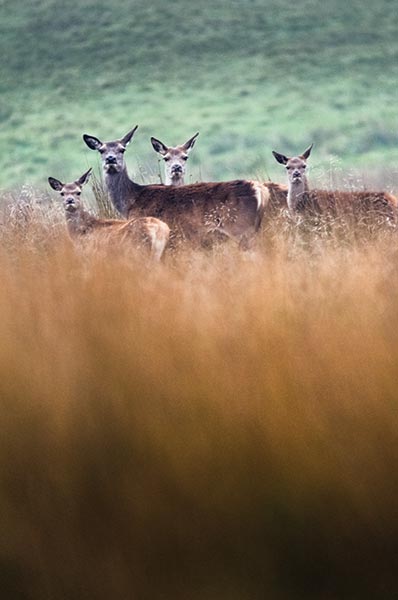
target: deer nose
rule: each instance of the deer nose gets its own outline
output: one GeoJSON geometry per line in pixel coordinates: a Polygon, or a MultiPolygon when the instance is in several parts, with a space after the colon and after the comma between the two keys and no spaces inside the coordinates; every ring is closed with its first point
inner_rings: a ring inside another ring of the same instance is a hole
{"type": "Polygon", "coordinates": [[[112,155],[108,155],[106,158],[106,163],[108,164],[112,164],[116,163],[116,157],[112,155]]]}
{"type": "Polygon", "coordinates": [[[172,168],[172,172],[177,173],[181,173],[182,171],[182,166],[177,164],[178,165],[173,165],[172,168]]]}
{"type": "Polygon", "coordinates": [[[73,204],[74,202],[74,198],[72,197],[66,199],[66,204],[69,205],[73,204]]]}

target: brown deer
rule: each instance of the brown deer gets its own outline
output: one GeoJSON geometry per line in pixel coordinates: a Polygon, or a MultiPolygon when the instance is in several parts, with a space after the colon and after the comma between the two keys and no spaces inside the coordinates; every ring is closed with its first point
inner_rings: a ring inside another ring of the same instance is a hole
{"type": "Polygon", "coordinates": [[[151,142],[154,150],[162,156],[165,163],[165,185],[181,186],[185,184],[184,178],[186,167],[186,162],[199,134],[197,133],[184,144],[176,147],[167,146],[159,140],[151,136],[151,142]]]}
{"type": "Polygon", "coordinates": [[[122,138],[111,142],[103,142],[94,136],[84,135],[83,139],[90,149],[100,152],[105,174],[105,180],[112,202],[121,215],[127,218],[142,216],[155,216],[166,222],[170,227],[174,237],[201,243],[205,242],[210,233],[218,233],[238,241],[241,247],[245,247],[254,234],[259,229],[269,194],[267,189],[261,182],[241,180],[213,183],[199,183],[177,187],[160,185],[140,185],[129,178],[124,158],[124,153],[137,128],[137,126],[122,138]]]}
{"type": "Polygon", "coordinates": [[[94,216],[83,209],[81,198],[82,187],[87,183],[91,173],[91,168],[74,182],[65,184],[49,176],[48,181],[53,189],[59,192],[63,199],[68,232],[73,241],[86,241],[105,242],[113,247],[132,246],[137,249],[145,249],[154,260],[160,260],[168,242],[170,231],[168,225],[158,219],[149,217],[126,220],[108,219],[101,219],[94,216]]]}
{"type": "Polygon", "coordinates": [[[372,219],[377,224],[385,223],[394,224],[396,220],[398,201],[392,194],[382,191],[347,191],[335,190],[331,191],[314,189],[310,190],[306,173],[307,163],[313,144],[300,155],[293,157],[288,157],[273,150],[273,154],[277,162],[286,166],[288,181],[287,206],[292,214],[308,211],[315,213],[328,213],[333,215],[350,214],[356,220],[367,220],[372,219]]]}

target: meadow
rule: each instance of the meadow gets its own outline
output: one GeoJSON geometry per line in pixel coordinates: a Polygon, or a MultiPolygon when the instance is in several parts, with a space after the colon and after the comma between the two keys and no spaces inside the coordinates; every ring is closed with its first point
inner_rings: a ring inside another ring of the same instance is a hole
{"type": "Polygon", "coordinates": [[[150,265],[130,258],[79,252],[66,237],[62,214],[37,193],[11,201],[1,226],[0,351],[0,389],[2,424],[0,443],[0,565],[2,597],[12,600],[137,598],[142,599],[328,599],[391,598],[397,596],[397,468],[398,250],[396,230],[363,231],[336,227],[299,227],[283,215],[266,218],[253,252],[240,252],[231,242],[201,251],[184,248],[169,254],[162,265],[150,265]]]}
{"type": "Polygon", "coordinates": [[[398,53],[397,20],[394,0],[362,1],[330,0],[327,4],[311,0],[299,0],[293,4],[274,0],[221,0],[215,4],[206,0],[190,3],[180,0],[165,4],[162,0],[95,0],[36,0],[31,2],[0,3],[0,98],[0,151],[2,158],[0,189],[16,189],[26,182],[45,189],[48,174],[66,180],[96,164],[80,138],[84,132],[109,140],[121,136],[138,123],[140,128],[129,156],[132,170],[144,181],[158,181],[157,158],[148,140],[152,135],[171,145],[181,144],[197,131],[201,131],[190,164],[191,181],[258,177],[280,180],[280,172],[270,152],[297,153],[315,141],[313,164],[328,170],[332,161],[341,160],[345,171],[396,171],[398,156],[396,108],[397,104],[398,53]]]}

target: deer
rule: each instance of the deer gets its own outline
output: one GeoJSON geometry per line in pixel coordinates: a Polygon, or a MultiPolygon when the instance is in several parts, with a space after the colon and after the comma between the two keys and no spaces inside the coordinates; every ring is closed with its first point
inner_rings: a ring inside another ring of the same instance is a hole
{"type": "Polygon", "coordinates": [[[83,139],[89,148],[99,152],[105,175],[105,182],[112,202],[117,211],[125,218],[152,216],[159,218],[169,225],[173,241],[191,242],[193,244],[206,245],[213,234],[218,237],[234,239],[241,249],[246,249],[251,245],[254,235],[260,227],[265,207],[268,203],[269,193],[266,187],[258,181],[240,180],[222,182],[198,183],[181,186],[168,186],[157,184],[141,185],[133,181],[128,174],[124,156],[125,151],[138,127],[136,126],[123,137],[112,142],[104,142],[92,135],[84,134],[83,139]]]}
{"type": "Polygon", "coordinates": [[[358,191],[326,190],[310,189],[306,172],[308,159],[313,147],[312,143],[301,155],[291,157],[272,151],[277,162],[285,166],[287,171],[288,180],[287,203],[289,210],[292,215],[308,211],[314,214],[326,213],[335,216],[344,213],[349,213],[356,220],[377,217],[379,224],[384,223],[394,225],[396,221],[398,202],[396,197],[386,191],[358,191]]]}
{"type": "Polygon", "coordinates": [[[59,180],[52,177],[48,178],[49,185],[62,196],[67,228],[70,238],[75,242],[93,241],[106,243],[112,247],[120,248],[122,246],[146,250],[154,261],[160,261],[163,255],[169,239],[170,230],[166,223],[152,217],[133,218],[129,220],[107,219],[98,218],[84,210],[81,198],[82,187],[88,182],[92,170],[91,168],[79,178],[73,182],[64,184],[59,180]]]}
{"type": "Polygon", "coordinates": [[[151,142],[155,151],[162,156],[165,163],[165,185],[182,186],[185,184],[184,179],[186,167],[186,163],[189,157],[191,151],[200,132],[198,132],[186,142],[183,144],[175,147],[167,146],[159,140],[151,136],[151,142]]]}

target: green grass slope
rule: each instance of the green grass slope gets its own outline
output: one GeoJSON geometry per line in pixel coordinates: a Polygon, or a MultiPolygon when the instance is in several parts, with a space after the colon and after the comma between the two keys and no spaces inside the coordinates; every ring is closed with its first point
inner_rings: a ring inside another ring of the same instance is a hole
{"type": "Polygon", "coordinates": [[[360,1],[331,0],[327,4],[308,0],[298,0],[294,4],[272,0],[222,0],[215,4],[207,0],[186,1],[100,0],[37,0],[27,3],[17,0],[0,6],[0,94],[0,149],[2,160],[0,179],[1,188],[15,188],[28,181],[45,187],[48,174],[69,180],[98,160],[82,143],[81,135],[85,132],[107,139],[122,135],[137,122],[141,126],[128,152],[129,169],[141,180],[157,181],[159,165],[148,138],[153,134],[169,144],[180,143],[197,131],[201,132],[190,162],[191,178],[198,179],[268,176],[284,180],[284,174],[271,156],[271,148],[293,153],[316,141],[313,164],[328,166],[331,157],[340,156],[345,167],[392,168],[398,163],[397,107],[398,51],[396,10],[394,0],[360,1]]]}

